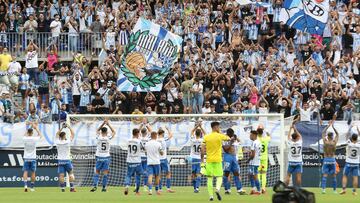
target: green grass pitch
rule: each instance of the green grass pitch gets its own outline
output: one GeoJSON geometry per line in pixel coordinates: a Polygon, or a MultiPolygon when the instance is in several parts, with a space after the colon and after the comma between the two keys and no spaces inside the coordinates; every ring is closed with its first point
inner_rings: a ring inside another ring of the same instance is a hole
{"type": "MultiPolygon", "coordinates": [[[[35,192],[24,193],[22,188],[0,188],[0,202],[3,203],[78,203],[192,203],[209,202],[206,187],[202,187],[200,193],[194,194],[191,187],[175,187],[176,193],[171,194],[163,192],[161,196],[154,195],[150,196],[143,192],[142,192],[141,196],[136,196],[132,193],[126,196],[123,194],[124,188],[116,187],[112,187],[108,188],[108,192],[103,193],[99,190],[93,194],[89,192],[90,188],[77,188],[77,193],[70,193],[68,188],[65,193],[61,193],[59,188],[53,187],[38,187],[35,192]]],[[[320,188],[310,188],[308,189],[316,193],[316,203],[360,203],[360,196],[353,196],[351,193],[351,189],[348,189],[348,193],[344,195],[340,195],[332,194],[331,189],[328,189],[328,194],[320,194],[320,188]]],[[[268,194],[257,196],[240,196],[234,192],[230,195],[222,195],[223,199],[222,202],[227,203],[264,203],[262,202],[270,203],[272,193],[270,188],[268,188],[268,194]]],[[[215,198],[214,202],[218,202],[215,198]]]]}

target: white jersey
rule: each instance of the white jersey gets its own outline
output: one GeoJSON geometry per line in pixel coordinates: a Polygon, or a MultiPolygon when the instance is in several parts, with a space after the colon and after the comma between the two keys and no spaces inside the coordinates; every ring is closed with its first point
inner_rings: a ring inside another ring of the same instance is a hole
{"type": "Polygon", "coordinates": [[[147,155],[147,164],[150,165],[156,165],[160,164],[160,151],[163,151],[161,144],[156,140],[151,140],[146,143],[145,148],[147,155]]]}
{"type": "Polygon", "coordinates": [[[201,157],[201,145],[203,141],[203,139],[201,138],[197,138],[193,137],[192,139],[191,137],[190,143],[191,141],[191,146],[190,157],[193,159],[200,159],[201,157]]]}
{"type": "Polygon", "coordinates": [[[145,157],[146,159],[146,152],[145,147],[146,143],[150,140],[150,138],[147,134],[145,137],[141,137],[140,139],[141,143],[141,152],[140,150],[141,157],[145,157]]]}
{"type": "Polygon", "coordinates": [[[357,164],[359,164],[360,162],[360,143],[353,143],[349,140],[347,141],[346,156],[346,163],[357,164]]]}
{"type": "Polygon", "coordinates": [[[70,151],[70,143],[71,143],[70,139],[62,140],[58,139],[57,141],[56,139],[56,143],[58,155],[58,160],[71,160],[70,151]]]}
{"type": "Polygon", "coordinates": [[[166,138],[158,138],[157,140],[161,145],[163,151],[163,155],[160,155],[160,159],[163,160],[163,159],[167,159],[167,144],[166,142],[170,139],[166,138]]]}
{"type": "Polygon", "coordinates": [[[105,136],[99,135],[97,135],[96,140],[97,138],[97,142],[96,155],[98,157],[110,157],[110,140],[112,139],[112,135],[110,133],[105,136]]]}
{"type": "Polygon", "coordinates": [[[141,141],[140,139],[132,138],[133,139],[129,139],[127,143],[128,148],[127,152],[127,163],[141,163],[141,150],[142,146],[141,141]]]}
{"type": "Polygon", "coordinates": [[[40,139],[40,137],[38,136],[24,136],[23,140],[24,142],[24,159],[36,159],[36,147],[37,143],[40,139]]]}
{"type": "Polygon", "coordinates": [[[288,161],[291,162],[303,162],[302,157],[302,140],[300,140],[296,142],[292,141],[293,140],[288,140],[287,144],[288,146],[289,151],[288,152],[288,161]]]}
{"type": "Polygon", "coordinates": [[[257,139],[253,141],[252,141],[250,149],[255,151],[254,159],[250,160],[250,165],[257,166],[261,165],[260,164],[261,149],[261,145],[259,140],[257,139]]]}

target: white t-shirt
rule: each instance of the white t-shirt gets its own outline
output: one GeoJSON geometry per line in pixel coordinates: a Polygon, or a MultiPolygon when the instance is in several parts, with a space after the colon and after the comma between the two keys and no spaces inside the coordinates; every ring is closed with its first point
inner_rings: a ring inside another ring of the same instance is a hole
{"type": "Polygon", "coordinates": [[[190,157],[193,159],[200,159],[201,157],[201,145],[203,141],[203,140],[204,139],[200,138],[193,137],[192,139],[191,137],[190,143],[191,141],[191,146],[190,157]]]}
{"type": "Polygon", "coordinates": [[[142,144],[141,146],[141,141],[142,140],[133,138],[128,140],[128,145],[127,143],[128,149],[127,158],[126,162],[129,163],[141,163],[141,152],[142,144]]]}
{"type": "Polygon", "coordinates": [[[346,156],[346,163],[357,164],[359,164],[360,162],[360,143],[353,143],[349,140],[347,141],[346,156]]]}
{"type": "Polygon", "coordinates": [[[24,142],[24,159],[36,159],[36,147],[37,143],[40,139],[40,137],[38,136],[24,136],[23,140],[24,142]]]}
{"type": "Polygon", "coordinates": [[[16,73],[20,73],[21,69],[21,64],[19,62],[15,61],[11,62],[10,62],[8,66],[8,73],[12,74],[16,73]]]}
{"type": "Polygon", "coordinates": [[[253,159],[251,160],[250,161],[250,165],[257,166],[261,165],[260,164],[261,149],[261,145],[259,141],[260,140],[256,140],[252,141],[250,149],[255,151],[255,155],[253,159]]]}
{"type": "Polygon", "coordinates": [[[298,142],[291,141],[293,140],[288,140],[287,144],[288,146],[289,151],[288,152],[288,161],[291,162],[302,162],[302,140],[296,141],[298,142]]]}
{"type": "Polygon", "coordinates": [[[57,139],[56,142],[57,149],[58,155],[58,160],[71,160],[70,151],[70,145],[71,141],[68,137],[68,139],[64,140],[57,139]]]}
{"type": "Polygon", "coordinates": [[[147,135],[145,136],[140,138],[141,142],[141,152],[140,150],[141,157],[146,157],[146,152],[145,148],[146,144],[150,139],[151,138],[147,135]]]}
{"type": "Polygon", "coordinates": [[[156,140],[151,140],[146,143],[145,148],[147,155],[147,164],[150,165],[159,165],[160,163],[160,152],[163,150],[161,144],[156,140]]]}
{"type": "Polygon", "coordinates": [[[301,108],[300,111],[300,120],[303,121],[310,121],[311,119],[311,109],[309,108],[306,110],[305,110],[301,108]]]}
{"type": "Polygon", "coordinates": [[[163,159],[167,159],[167,143],[166,143],[168,140],[168,138],[158,138],[158,140],[157,140],[161,145],[163,151],[163,155],[160,155],[160,159],[163,160],[163,159]]]}
{"type": "Polygon", "coordinates": [[[38,55],[37,51],[29,51],[26,53],[25,60],[25,67],[29,69],[30,68],[38,68],[38,55]]]}
{"type": "Polygon", "coordinates": [[[62,22],[58,21],[55,20],[51,22],[50,27],[55,27],[51,29],[52,35],[53,37],[57,37],[59,36],[61,32],[61,26],[62,28],[61,23],[62,22]]]}
{"type": "Polygon", "coordinates": [[[97,139],[97,143],[96,156],[99,157],[110,157],[110,140],[112,139],[112,135],[109,133],[105,136],[101,136],[103,135],[98,134],[96,138],[97,139]]]}

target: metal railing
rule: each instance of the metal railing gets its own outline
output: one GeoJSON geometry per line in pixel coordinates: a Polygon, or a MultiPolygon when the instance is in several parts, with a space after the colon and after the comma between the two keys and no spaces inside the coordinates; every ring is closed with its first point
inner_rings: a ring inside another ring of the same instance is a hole
{"type": "Polygon", "coordinates": [[[75,35],[70,33],[61,33],[57,36],[55,36],[51,33],[43,32],[25,32],[21,33],[13,32],[9,32],[5,33],[0,33],[0,44],[5,47],[7,47],[10,53],[15,53],[19,61],[24,61],[27,45],[32,41],[39,47],[38,56],[39,60],[46,60],[48,54],[52,45],[56,45],[58,52],[58,56],[63,60],[72,60],[72,53],[80,51],[85,57],[90,57],[92,53],[95,53],[96,58],[100,52],[102,48],[102,33],[95,33],[89,32],[83,33],[79,33],[75,35]]]}

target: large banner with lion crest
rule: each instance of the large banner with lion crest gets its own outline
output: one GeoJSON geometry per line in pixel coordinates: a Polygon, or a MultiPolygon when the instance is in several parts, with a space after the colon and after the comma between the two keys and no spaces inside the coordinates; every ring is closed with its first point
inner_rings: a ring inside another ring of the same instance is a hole
{"type": "Polygon", "coordinates": [[[161,91],[163,80],[170,71],[173,64],[177,58],[182,42],[182,38],[172,33],[158,25],[142,18],[139,18],[129,38],[129,42],[125,47],[123,52],[117,85],[118,85],[120,91],[133,91],[137,92],[156,91],[161,91]]]}

